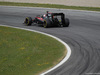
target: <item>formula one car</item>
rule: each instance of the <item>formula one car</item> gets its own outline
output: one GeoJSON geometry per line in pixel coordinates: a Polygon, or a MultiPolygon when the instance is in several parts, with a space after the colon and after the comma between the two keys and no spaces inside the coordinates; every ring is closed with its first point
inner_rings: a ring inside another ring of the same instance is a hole
{"type": "Polygon", "coordinates": [[[36,24],[41,25],[45,28],[51,27],[54,26],[59,26],[68,27],[70,22],[69,23],[69,19],[64,17],[66,16],[62,13],[51,13],[47,11],[47,13],[41,16],[34,17],[36,18],[34,19],[30,18],[32,17],[26,17],[24,23],[28,26],[32,25],[32,23],[36,24]]]}

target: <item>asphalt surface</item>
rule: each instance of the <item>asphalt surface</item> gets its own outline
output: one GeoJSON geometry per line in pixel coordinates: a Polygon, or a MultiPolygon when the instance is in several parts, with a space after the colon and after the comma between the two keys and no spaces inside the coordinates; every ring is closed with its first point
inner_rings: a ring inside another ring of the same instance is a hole
{"type": "Polygon", "coordinates": [[[46,75],[91,75],[89,74],[96,75],[100,75],[100,12],[91,12],[83,11],[71,10],[53,9],[40,8],[36,8],[12,7],[0,6],[0,24],[2,24],[6,25],[19,27],[32,29],[48,33],[49,34],[53,35],[63,40],[64,41],[71,47],[72,53],[69,59],[63,65],[51,72],[46,75]],[[30,16],[34,18],[37,15],[41,15],[45,13],[46,13],[47,10],[51,12],[62,12],[66,14],[66,18],[67,16],[70,20],[70,26],[68,27],[59,27],[49,28],[45,28],[35,25],[30,26],[26,26],[23,24],[24,20],[25,17],[30,16]]]}

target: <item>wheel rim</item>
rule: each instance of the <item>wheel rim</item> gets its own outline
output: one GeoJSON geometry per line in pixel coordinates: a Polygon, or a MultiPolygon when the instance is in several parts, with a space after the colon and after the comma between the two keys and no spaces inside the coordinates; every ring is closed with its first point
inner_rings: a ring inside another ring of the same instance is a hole
{"type": "Polygon", "coordinates": [[[28,19],[26,19],[25,23],[28,24],[28,19]]]}

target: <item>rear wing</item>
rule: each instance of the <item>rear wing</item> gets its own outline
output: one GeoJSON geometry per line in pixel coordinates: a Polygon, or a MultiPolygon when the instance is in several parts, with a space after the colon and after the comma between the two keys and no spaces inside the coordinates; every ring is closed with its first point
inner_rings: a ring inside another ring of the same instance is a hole
{"type": "Polygon", "coordinates": [[[55,16],[61,16],[61,21],[64,25],[65,21],[65,17],[64,13],[52,13],[51,15],[53,20],[54,15],[55,16]]]}

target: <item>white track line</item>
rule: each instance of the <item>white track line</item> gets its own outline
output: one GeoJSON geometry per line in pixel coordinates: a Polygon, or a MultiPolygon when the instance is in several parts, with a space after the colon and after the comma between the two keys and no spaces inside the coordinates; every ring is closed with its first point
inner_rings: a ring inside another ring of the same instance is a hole
{"type": "Polygon", "coordinates": [[[69,58],[71,54],[71,49],[70,48],[65,42],[58,38],[52,35],[42,32],[30,29],[23,28],[11,26],[4,25],[0,25],[0,26],[4,26],[14,28],[25,30],[35,32],[46,35],[55,39],[62,43],[66,48],[67,52],[67,53],[64,59],[59,63],[55,66],[49,70],[39,75],[44,75],[52,71],[60,66],[66,62],[69,58]]]}

